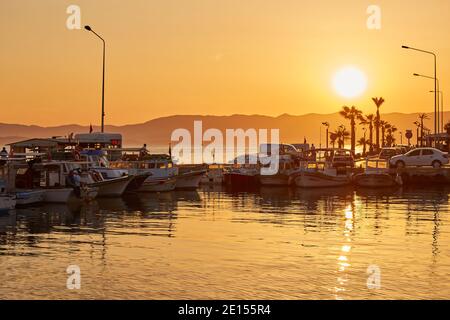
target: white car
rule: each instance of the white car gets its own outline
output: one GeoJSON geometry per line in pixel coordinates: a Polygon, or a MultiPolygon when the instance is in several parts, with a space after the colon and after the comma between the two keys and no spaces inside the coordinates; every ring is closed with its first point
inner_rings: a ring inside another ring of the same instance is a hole
{"type": "Polygon", "coordinates": [[[405,154],[401,155],[394,156],[389,160],[390,165],[398,168],[402,168],[406,166],[431,166],[435,168],[440,168],[441,166],[449,163],[448,154],[434,148],[418,148],[410,151],[405,154]]]}

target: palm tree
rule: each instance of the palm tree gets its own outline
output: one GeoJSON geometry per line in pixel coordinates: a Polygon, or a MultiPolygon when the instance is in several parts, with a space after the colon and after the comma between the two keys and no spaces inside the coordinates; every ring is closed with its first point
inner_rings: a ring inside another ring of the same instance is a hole
{"type": "Polygon", "coordinates": [[[332,132],[330,135],[330,141],[334,150],[335,147],[335,145],[337,138],[338,140],[338,136],[336,132],[332,132]]]}
{"type": "Polygon", "coordinates": [[[379,126],[381,129],[381,147],[384,147],[385,145],[385,141],[386,131],[390,126],[390,125],[387,121],[381,120],[380,119],[379,126]]]}
{"type": "Polygon", "coordinates": [[[444,127],[444,129],[449,135],[450,133],[450,121],[446,123],[444,127]]]}
{"type": "Polygon", "coordinates": [[[375,97],[371,99],[374,101],[374,102],[377,108],[375,123],[376,133],[376,147],[378,151],[380,147],[380,139],[379,141],[380,135],[379,137],[380,129],[380,123],[381,119],[380,118],[380,114],[379,109],[384,102],[385,102],[384,98],[380,97],[380,98],[375,97]]]}
{"type": "Polygon", "coordinates": [[[362,111],[357,109],[355,106],[350,107],[344,106],[340,112],[340,115],[344,117],[345,119],[350,120],[351,132],[351,149],[353,153],[355,151],[356,139],[356,121],[357,119],[361,119],[362,115],[362,111]]]}
{"type": "Polygon", "coordinates": [[[361,122],[360,124],[369,126],[369,141],[368,139],[369,151],[372,152],[373,152],[373,129],[374,125],[375,117],[373,114],[369,114],[365,116],[364,115],[361,119],[360,118],[361,122]]]}
{"type": "Polygon", "coordinates": [[[392,147],[395,143],[395,139],[396,140],[394,136],[395,132],[398,130],[396,126],[394,125],[390,125],[387,127],[387,131],[386,142],[388,147],[392,147]]]}
{"type": "Polygon", "coordinates": [[[447,142],[446,140],[447,147],[447,151],[450,151],[449,149],[450,147],[450,137],[449,139],[450,133],[450,121],[445,124],[444,129],[447,134],[447,142]]]}
{"type": "Polygon", "coordinates": [[[331,139],[333,147],[334,149],[334,144],[337,139],[338,144],[338,148],[344,148],[345,146],[345,140],[347,140],[350,135],[348,131],[346,130],[345,126],[341,125],[341,126],[331,134],[331,138],[335,138],[333,139],[331,139]]]}
{"type": "Polygon", "coordinates": [[[420,114],[419,113],[420,126],[421,130],[420,131],[421,138],[420,136],[420,145],[423,146],[423,142],[424,128],[424,120],[425,120],[429,119],[428,115],[424,113],[420,114]]]}
{"type": "Polygon", "coordinates": [[[366,146],[370,144],[370,141],[366,139],[363,137],[361,137],[357,142],[358,146],[363,146],[363,150],[362,154],[365,155],[366,153],[366,146]]]}

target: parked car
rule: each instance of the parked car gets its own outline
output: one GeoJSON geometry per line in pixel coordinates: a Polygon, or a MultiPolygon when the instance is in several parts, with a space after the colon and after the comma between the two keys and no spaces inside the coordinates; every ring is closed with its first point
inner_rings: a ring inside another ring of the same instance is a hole
{"type": "Polygon", "coordinates": [[[343,149],[334,149],[333,152],[332,164],[334,168],[343,167],[353,167],[355,166],[355,162],[353,153],[349,150],[343,149]]]}
{"type": "Polygon", "coordinates": [[[402,148],[398,147],[385,147],[381,149],[381,150],[378,157],[379,159],[388,160],[392,157],[398,155],[400,155],[406,153],[406,150],[402,148]]]}
{"type": "Polygon", "coordinates": [[[449,163],[448,154],[434,148],[418,148],[410,151],[405,154],[401,155],[393,156],[389,162],[392,167],[402,168],[406,166],[431,166],[435,168],[440,168],[441,166],[449,163]]]}

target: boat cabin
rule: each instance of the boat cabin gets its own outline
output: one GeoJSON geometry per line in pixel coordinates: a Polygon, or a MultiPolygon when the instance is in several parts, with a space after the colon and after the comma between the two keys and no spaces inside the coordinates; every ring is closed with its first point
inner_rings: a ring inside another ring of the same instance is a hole
{"type": "Polygon", "coordinates": [[[67,138],[58,137],[54,137],[49,139],[37,138],[29,139],[12,143],[9,144],[11,156],[26,155],[38,154],[47,155],[55,151],[61,151],[70,146],[74,147],[77,144],[67,138]]]}
{"type": "Polygon", "coordinates": [[[74,139],[81,148],[86,149],[118,149],[122,148],[122,135],[118,133],[104,133],[99,132],[95,133],[89,133],[75,134],[74,139]]]}
{"type": "Polygon", "coordinates": [[[310,162],[318,161],[319,162],[325,162],[329,163],[331,167],[339,168],[340,167],[348,167],[353,168],[355,164],[354,158],[353,154],[351,150],[344,149],[328,148],[321,148],[317,149],[311,149],[304,154],[303,161],[310,162]]]}
{"type": "Polygon", "coordinates": [[[379,173],[383,172],[384,173],[388,171],[389,171],[389,161],[385,159],[366,159],[366,161],[364,165],[365,172],[368,173],[379,173]]]}

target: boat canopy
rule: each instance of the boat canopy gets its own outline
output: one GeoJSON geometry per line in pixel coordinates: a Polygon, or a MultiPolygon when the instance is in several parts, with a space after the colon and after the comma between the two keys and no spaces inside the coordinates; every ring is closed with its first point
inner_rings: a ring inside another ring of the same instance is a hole
{"type": "Polygon", "coordinates": [[[75,141],[70,141],[66,138],[60,138],[54,137],[56,138],[50,138],[46,139],[42,138],[37,138],[29,139],[8,144],[13,154],[18,154],[16,153],[22,154],[27,153],[27,150],[34,150],[38,152],[48,152],[48,150],[57,149],[63,149],[69,145],[76,145],[75,141]]]}
{"type": "Polygon", "coordinates": [[[89,133],[75,134],[74,139],[78,144],[88,146],[110,147],[121,148],[122,144],[122,135],[118,133],[100,133],[89,133]]]}

